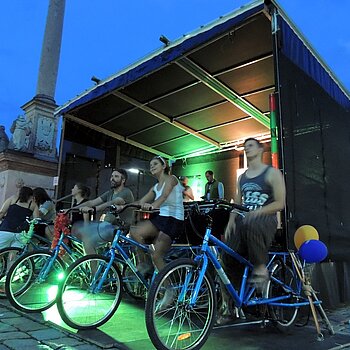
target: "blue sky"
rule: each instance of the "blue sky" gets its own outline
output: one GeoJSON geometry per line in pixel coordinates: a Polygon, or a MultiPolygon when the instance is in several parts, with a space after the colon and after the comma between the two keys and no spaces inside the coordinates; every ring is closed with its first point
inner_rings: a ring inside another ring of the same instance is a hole
{"type": "MultiPolygon", "coordinates": [[[[236,9],[249,1],[239,0],[109,0],[67,0],[59,71],[55,99],[58,104],[62,104],[92,86],[91,76],[106,78],[158,48],[162,46],[158,39],[161,33],[173,40],[215,19],[236,9]]],[[[2,2],[0,18],[0,124],[5,125],[7,133],[10,137],[9,126],[18,115],[23,113],[20,106],[32,99],[35,95],[42,40],[43,36],[48,5],[48,0],[13,0],[2,2]]],[[[350,0],[338,0],[334,2],[323,0],[279,0],[281,5],[292,20],[348,90],[350,90],[350,28],[348,16],[350,12],[350,0]],[[336,7],[331,4],[336,3],[336,7]]]]}

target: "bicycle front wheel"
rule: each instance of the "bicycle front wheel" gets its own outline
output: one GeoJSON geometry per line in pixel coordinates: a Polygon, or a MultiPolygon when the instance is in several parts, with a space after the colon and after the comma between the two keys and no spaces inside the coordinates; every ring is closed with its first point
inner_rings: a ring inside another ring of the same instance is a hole
{"type": "Polygon", "coordinates": [[[6,294],[11,304],[19,310],[27,312],[41,312],[51,307],[56,301],[58,287],[64,271],[64,264],[61,259],[55,256],[50,250],[27,253],[14,262],[10,269],[7,277],[5,286],[6,294]]]}
{"type": "Polygon", "coordinates": [[[71,327],[77,329],[92,329],[100,326],[109,320],[118,308],[121,299],[122,291],[122,284],[119,269],[114,262],[107,271],[107,266],[110,260],[102,255],[95,254],[82,257],[73,263],[68,270],[65,279],[60,288],[57,306],[62,319],[67,324],[71,327]]]}
{"type": "Polygon", "coordinates": [[[274,305],[269,305],[269,311],[273,322],[278,329],[285,331],[295,323],[299,309],[299,307],[294,305],[300,300],[300,288],[298,284],[299,279],[289,266],[281,262],[275,265],[272,270],[271,280],[269,282],[267,290],[268,292],[267,298],[286,296],[286,299],[282,300],[278,306],[279,302],[274,305]]]}
{"type": "Polygon", "coordinates": [[[15,247],[8,247],[0,250],[0,298],[5,298],[6,296],[5,288],[6,274],[7,276],[9,270],[12,265],[18,258],[22,254],[23,250],[21,248],[15,247]]]}
{"type": "Polygon", "coordinates": [[[195,290],[201,268],[190,259],[185,259],[176,260],[168,264],[157,276],[152,284],[148,294],[146,305],[146,325],[149,336],[152,342],[157,349],[167,350],[172,349],[186,349],[193,350],[201,348],[205,342],[212,328],[216,315],[216,298],[214,284],[210,275],[206,273],[201,284],[197,290],[195,290]],[[193,305],[189,302],[196,291],[198,295],[193,305]]]}

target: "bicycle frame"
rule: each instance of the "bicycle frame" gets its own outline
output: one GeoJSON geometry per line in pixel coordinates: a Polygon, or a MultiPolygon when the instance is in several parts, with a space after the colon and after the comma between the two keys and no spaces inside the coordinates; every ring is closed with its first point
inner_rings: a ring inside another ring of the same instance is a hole
{"type": "Polygon", "coordinates": [[[71,261],[75,261],[73,257],[74,253],[72,249],[64,242],[64,239],[67,238],[71,241],[81,244],[82,244],[81,240],[75,237],[70,235],[66,235],[62,232],[56,246],[52,251],[53,255],[53,258],[49,259],[45,265],[41,270],[38,277],[38,282],[42,282],[46,279],[47,275],[50,271],[59,254],[61,246],[66,252],[67,252],[69,257],[70,257],[71,261]]]}
{"type": "Polygon", "coordinates": [[[99,278],[101,271],[102,267],[99,266],[94,276],[92,283],[93,289],[92,287],[93,292],[97,292],[101,290],[112,264],[116,261],[127,264],[141,283],[148,289],[149,288],[149,284],[142,274],[138,271],[136,266],[133,263],[129,255],[125,250],[125,243],[119,243],[122,241],[129,243],[129,247],[132,246],[137,247],[141,249],[145,252],[148,252],[150,246],[141,244],[131,238],[123,235],[123,229],[117,229],[113,240],[110,249],[103,255],[110,259],[107,266],[104,270],[101,278],[99,278]],[[98,284],[95,287],[96,280],[99,280],[98,284]],[[121,258],[117,256],[120,254],[121,258]]]}
{"type": "MultiPolygon", "coordinates": [[[[111,267],[114,261],[117,261],[123,264],[127,264],[132,271],[138,279],[144,286],[148,290],[155,276],[155,273],[150,282],[140,273],[135,265],[132,261],[126,249],[132,247],[137,247],[145,252],[149,252],[149,245],[142,244],[127,236],[123,234],[123,230],[118,228],[112,241],[111,248],[103,255],[111,258],[108,264],[103,273],[102,277],[99,281],[97,286],[92,289],[95,291],[101,290],[102,286],[111,267]]],[[[94,285],[99,277],[101,271],[101,267],[99,267],[94,277],[92,285],[94,285]]],[[[191,246],[192,251],[199,248],[195,246],[191,246]]],[[[179,247],[174,248],[175,249],[183,249],[179,247]]]]}
{"type": "MultiPolygon", "coordinates": [[[[212,263],[215,269],[230,295],[233,299],[237,307],[258,305],[265,304],[284,307],[297,307],[309,305],[309,301],[301,296],[302,287],[302,283],[296,274],[294,265],[292,265],[297,281],[297,286],[294,291],[282,281],[271,275],[271,281],[275,282],[282,286],[285,291],[288,291],[288,294],[271,298],[253,296],[256,287],[251,286],[247,283],[249,270],[253,270],[253,265],[246,259],[211,234],[211,227],[207,227],[202,246],[201,253],[195,257],[195,261],[201,264],[199,275],[189,304],[193,306],[196,302],[204,276],[208,267],[208,260],[212,263]],[[245,265],[239,292],[237,292],[224,271],[216,256],[218,247],[220,248],[239,262],[245,265]],[[282,302],[290,297],[290,293],[299,297],[302,301],[291,304],[282,302]],[[214,246],[209,246],[209,242],[214,243],[214,246]]],[[[273,263],[278,260],[286,262],[289,252],[271,252],[267,268],[271,270],[273,263]]],[[[183,288],[178,299],[183,300],[186,292],[187,286],[191,278],[190,274],[186,280],[183,288]]],[[[320,301],[314,301],[315,305],[320,304],[320,301]]]]}

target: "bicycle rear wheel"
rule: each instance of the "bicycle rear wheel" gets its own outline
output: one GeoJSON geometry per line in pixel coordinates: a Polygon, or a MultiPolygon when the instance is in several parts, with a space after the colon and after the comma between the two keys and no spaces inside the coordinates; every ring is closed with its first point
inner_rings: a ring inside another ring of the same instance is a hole
{"type": "Polygon", "coordinates": [[[124,288],[128,295],[137,300],[145,300],[147,295],[147,289],[143,283],[139,280],[135,274],[128,265],[124,265],[123,272],[123,284],[124,288]]]}
{"type": "Polygon", "coordinates": [[[7,277],[5,286],[6,294],[11,304],[20,311],[31,312],[41,312],[51,307],[56,301],[58,287],[61,276],[64,270],[64,264],[60,258],[54,256],[52,252],[48,250],[46,251],[39,251],[27,253],[14,262],[10,269],[7,277]]]}
{"type": "Polygon", "coordinates": [[[6,276],[11,266],[18,258],[22,254],[23,250],[23,249],[16,247],[8,247],[0,250],[0,298],[6,298],[5,286],[6,276]]]}
{"type": "Polygon", "coordinates": [[[300,300],[300,289],[298,285],[299,279],[293,271],[291,267],[283,263],[278,263],[273,267],[272,272],[271,279],[268,286],[268,298],[272,298],[282,296],[289,296],[280,302],[286,306],[278,305],[269,305],[269,311],[273,322],[278,329],[285,331],[295,323],[299,309],[299,307],[293,305],[300,300]]]}
{"type": "Polygon", "coordinates": [[[189,349],[193,350],[201,348],[205,342],[213,326],[216,314],[216,298],[214,284],[210,275],[206,273],[199,288],[198,296],[194,305],[190,305],[191,298],[195,290],[195,286],[200,272],[200,267],[190,259],[178,259],[167,265],[157,276],[152,284],[148,294],[146,305],[146,325],[148,333],[152,342],[157,349],[167,350],[172,349],[189,349]]]}
{"type": "Polygon", "coordinates": [[[122,290],[122,285],[120,273],[117,266],[114,262],[108,271],[106,271],[107,266],[110,260],[103,256],[95,254],[82,257],[73,263],[68,270],[65,279],[60,287],[57,305],[60,314],[64,322],[73,328],[78,329],[90,329],[98,327],[107,322],[113,315],[117,309],[121,300],[122,290]],[[105,272],[107,273],[99,290],[98,285],[102,278],[105,272]]]}

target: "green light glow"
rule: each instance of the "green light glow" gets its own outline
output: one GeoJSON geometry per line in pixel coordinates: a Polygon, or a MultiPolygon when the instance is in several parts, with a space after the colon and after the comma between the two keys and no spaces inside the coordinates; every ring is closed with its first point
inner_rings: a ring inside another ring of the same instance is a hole
{"type": "Polygon", "coordinates": [[[54,285],[50,287],[47,290],[47,294],[49,298],[48,300],[54,300],[56,297],[58,290],[58,286],[56,285],[54,285]]]}
{"type": "Polygon", "coordinates": [[[59,281],[63,280],[65,276],[64,272],[60,272],[57,277],[57,278],[59,281]]]}

